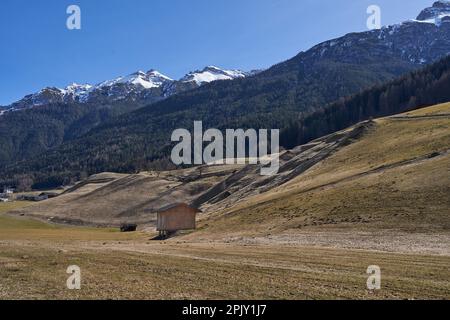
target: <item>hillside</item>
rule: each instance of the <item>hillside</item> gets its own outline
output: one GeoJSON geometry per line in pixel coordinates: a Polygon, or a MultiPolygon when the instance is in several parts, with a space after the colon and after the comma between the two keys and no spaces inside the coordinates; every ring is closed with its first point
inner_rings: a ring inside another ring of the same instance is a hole
{"type": "Polygon", "coordinates": [[[104,173],[95,175],[69,189],[63,194],[59,196],[23,209],[20,213],[28,216],[35,217],[55,222],[79,225],[114,226],[131,222],[142,224],[153,224],[156,218],[156,210],[170,203],[183,201],[190,202],[197,196],[220,182],[225,177],[239,168],[232,166],[230,167],[214,167],[204,168],[201,172],[199,168],[165,172],[144,172],[137,174],[126,174],[104,173]]]}
{"type": "MultiPolygon", "coordinates": [[[[353,33],[320,44],[290,59],[251,77],[210,83],[196,89],[183,92],[110,121],[102,122],[86,134],[61,144],[52,144],[49,151],[36,158],[34,143],[28,144],[27,133],[12,140],[5,135],[7,148],[4,156],[10,164],[2,167],[0,171],[8,180],[2,183],[14,184],[14,175],[26,174],[34,183],[34,187],[47,187],[86,175],[106,171],[130,172],[170,166],[165,159],[170,149],[170,133],[178,127],[191,128],[194,120],[202,120],[205,126],[219,128],[290,128],[293,120],[299,119],[339,99],[357,93],[361,90],[387,81],[434,62],[450,52],[450,24],[446,20],[438,23],[427,16],[427,20],[413,20],[369,32],[353,33]],[[27,155],[32,160],[13,163],[24,158],[17,154],[27,155]],[[8,154],[11,148],[16,156],[8,154]],[[23,141],[16,145],[11,141],[23,141]],[[29,147],[33,152],[26,152],[29,147]]],[[[381,116],[378,112],[367,112],[367,116],[381,116]]],[[[345,126],[355,123],[363,119],[356,118],[345,126]]],[[[342,126],[337,118],[329,120],[338,122],[337,127],[342,126]]],[[[412,101],[410,106],[416,106],[420,103],[412,101]]],[[[431,100],[427,104],[440,102],[431,100]]],[[[315,133],[314,137],[321,136],[315,133]]]]}
{"type": "Polygon", "coordinates": [[[13,213],[59,222],[96,225],[117,225],[122,222],[136,222],[152,228],[156,210],[166,204],[181,201],[197,203],[204,212],[200,217],[200,229],[185,237],[192,240],[260,241],[313,243],[319,239],[326,244],[328,237],[335,245],[356,247],[369,245],[370,241],[363,236],[350,246],[348,238],[357,233],[379,234],[379,241],[373,246],[387,246],[391,235],[414,237],[415,243],[409,244],[416,250],[448,251],[450,223],[448,213],[450,209],[448,175],[442,173],[450,171],[450,102],[412,112],[366,122],[283,153],[279,175],[274,178],[259,176],[256,166],[223,166],[201,167],[156,174],[144,173],[136,175],[103,174],[94,176],[58,197],[19,210],[13,213]],[[433,239],[427,246],[424,239],[433,239]]]}
{"type": "Polygon", "coordinates": [[[411,251],[419,242],[424,247],[442,246],[448,248],[450,241],[450,202],[448,196],[450,189],[448,174],[450,170],[450,103],[440,105],[392,117],[377,119],[364,135],[314,166],[309,170],[277,188],[247,199],[230,209],[215,211],[203,221],[203,230],[191,236],[212,239],[266,239],[276,241],[336,246],[393,248],[389,241],[398,242],[399,247],[406,245],[401,240],[405,233],[411,242],[408,246],[411,251]]]}
{"type": "Polygon", "coordinates": [[[82,136],[93,128],[106,121],[119,115],[133,110],[142,106],[141,104],[137,103],[130,105],[122,101],[108,104],[53,103],[36,108],[12,112],[6,112],[0,116],[0,167],[13,162],[25,160],[42,153],[44,151],[58,146],[65,142],[76,138],[82,136]]]}
{"type": "Polygon", "coordinates": [[[207,212],[229,207],[241,201],[246,201],[249,196],[268,191],[288,182],[306,171],[358,137],[369,128],[372,124],[364,123],[343,132],[338,133],[288,151],[283,151],[280,156],[280,167],[279,174],[272,176],[261,176],[259,165],[216,165],[212,166],[204,165],[191,168],[168,171],[155,171],[132,174],[103,173],[94,175],[70,188],[57,198],[50,199],[27,208],[24,213],[28,216],[42,218],[55,222],[62,222],[76,224],[116,226],[126,222],[152,225],[155,221],[157,209],[171,203],[180,201],[190,203],[201,208],[207,212]]]}

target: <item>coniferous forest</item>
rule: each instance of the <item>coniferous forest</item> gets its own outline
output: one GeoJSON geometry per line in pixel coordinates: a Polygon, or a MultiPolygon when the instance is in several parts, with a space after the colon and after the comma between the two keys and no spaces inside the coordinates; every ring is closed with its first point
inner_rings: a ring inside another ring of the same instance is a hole
{"type": "Polygon", "coordinates": [[[288,124],[283,130],[281,135],[282,145],[288,149],[305,143],[314,139],[343,129],[358,122],[372,118],[387,116],[435,104],[446,102],[450,100],[450,57],[447,57],[431,66],[419,71],[414,72],[383,85],[375,86],[360,93],[341,99],[310,114],[301,116],[288,124]]]}

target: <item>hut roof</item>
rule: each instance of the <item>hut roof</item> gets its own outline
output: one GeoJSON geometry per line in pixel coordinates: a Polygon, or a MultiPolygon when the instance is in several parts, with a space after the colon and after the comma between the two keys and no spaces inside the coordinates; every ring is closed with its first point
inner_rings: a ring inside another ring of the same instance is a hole
{"type": "Polygon", "coordinates": [[[189,207],[197,212],[201,212],[202,211],[193,206],[189,205],[185,203],[174,203],[162,207],[157,210],[157,213],[164,212],[174,208],[180,206],[180,205],[189,207]]]}

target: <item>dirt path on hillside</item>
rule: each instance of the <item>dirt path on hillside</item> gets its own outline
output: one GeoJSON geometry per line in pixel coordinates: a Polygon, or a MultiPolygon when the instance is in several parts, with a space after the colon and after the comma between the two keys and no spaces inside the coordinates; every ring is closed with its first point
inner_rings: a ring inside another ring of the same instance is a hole
{"type": "Polygon", "coordinates": [[[420,115],[410,116],[407,115],[395,116],[388,117],[387,119],[394,120],[418,120],[425,119],[423,120],[430,119],[435,119],[450,118],[450,114],[445,113],[445,114],[424,115],[420,115]]]}

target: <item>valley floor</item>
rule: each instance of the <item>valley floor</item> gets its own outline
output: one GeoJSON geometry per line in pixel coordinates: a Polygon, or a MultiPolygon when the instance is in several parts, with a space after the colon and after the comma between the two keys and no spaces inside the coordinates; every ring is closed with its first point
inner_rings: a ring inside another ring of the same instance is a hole
{"type": "MultiPolygon", "coordinates": [[[[324,247],[320,245],[284,244],[271,241],[254,244],[238,241],[228,243],[190,242],[175,238],[165,242],[150,241],[151,233],[141,232],[124,234],[112,229],[98,228],[62,227],[26,219],[0,215],[0,299],[239,299],[450,299],[450,258],[448,254],[386,252],[367,249],[353,249],[333,247],[324,247]],[[367,276],[366,271],[369,265],[378,265],[381,269],[381,290],[372,291],[366,289],[367,276]],[[81,267],[81,290],[69,290],[66,286],[68,275],[66,270],[71,264],[81,267]]],[[[317,235],[312,239],[322,238],[317,235]]]]}
{"type": "Polygon", "coordinates": [[[0,262],[0,299],[72,299],[76,298],[91,299],[386,299],[419,299],[423,298],[450,299],[450,273],[448,269],[450,257],[445,256],[398,254],[367,251],[308,247],[288,247],[272,245],[247,246],[223,244],[171,244],[119,243],[115,242],[72,244],[2,242],[0,262]],[[380,290],[370,292],[366,287],[366,268],[374,264],[380,265],[382,275],[382,286],[380,290]],[[66,267],[76,264],[81,268],[82,280],[82,290],[67,290],[66,285],[66,267]]]}

